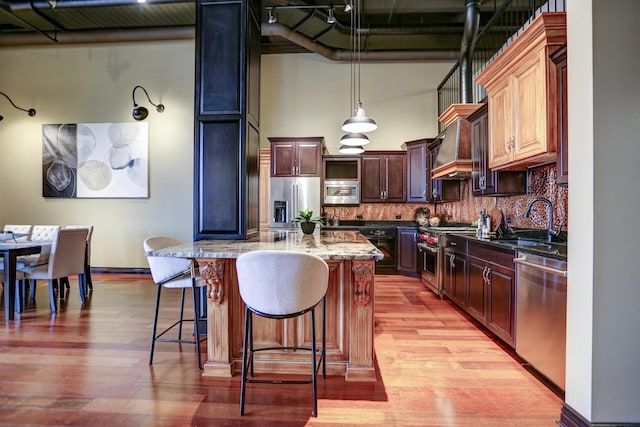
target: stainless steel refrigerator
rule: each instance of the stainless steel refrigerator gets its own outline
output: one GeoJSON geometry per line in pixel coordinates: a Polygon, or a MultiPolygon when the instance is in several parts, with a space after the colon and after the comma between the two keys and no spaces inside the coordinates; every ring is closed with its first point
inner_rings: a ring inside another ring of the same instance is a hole
{"type": "Polygon", "coordinates": [[[299,226],[291,221],[297,216],[299,210],[309,209],[313,211],[313,217],[321,216],[321,209],[320,194],[321,186],[319,177],[271,177],[269,183],[269,222],[270,228],[294,228],[299,226]]]}

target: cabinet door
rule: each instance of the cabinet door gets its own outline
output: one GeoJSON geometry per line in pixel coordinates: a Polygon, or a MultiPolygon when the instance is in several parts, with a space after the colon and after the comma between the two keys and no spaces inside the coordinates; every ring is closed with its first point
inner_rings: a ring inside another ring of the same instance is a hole
{"type": "Polygon", "coordinates": [[[301,142],[303,141],[297,143],[297,149],[296,176],[314,177],[321,177],[322,155],[322,146],[321,142],[301,142]]]}
{"type": "Polygon", "coordinates": [[[295,155],[296,143],[292,141],[287,142],[271,142],[271,176],[276,177],[287,177],[294,176],[296,153],[295,155]]]}
{"type": "Polygon", "coordinates": [[[505,78],[504,81],[497,85],[492,93],[488,95],[489,115],[489,167],[494,168],[511,162],[511,144],[514,138],[513,128],[512,105],[510,78],[505,78]]]}
{"type": "Polygon", "coordinates": [[[488,328],[504,341],[513,347],[514,345],[514,325],[515,313],[514,309],[515,299],[515,271],[495,264],[490,264],[489,280],[488,287],[488,298],[489,304],[487,314],[487,320],[486,324],[488,328]]]}
{"type": "Polygon", "coordinates": [[[484,112],[472,120],[471,125],[472,164],[472,177],[471,182],[472,192],[474,196],[493,193],[494,189],[493,175],[488,166],[488,115],[486,107],[482,107],[484,112]]]}
{"type": "Polygon", "coordinates": [[[546,113],[547,109],[546,88],[545,63],[544,48],[539,53],[516,70],[513,75],[515,115],[514,119],[515,131],[515,145],[513,149],[513,160],[519,160],[528,158],[538,154],[547,152],[547,140],[546,136],[547,124],[546,113]]]}
{"type": "Polygon", "coordinates": [[[463,308],[467,308],[467,303],[466,274],[466,256],[458,253],[447,253],[445,257],[445,286],[448,295],[451,300],[463,308]]]}
{"type": "Polygon", "coordinates": [[[567,95],[567,58],[566,60],[567,51],[565,47],[556,54],[553,59],[557,67],[557,88],[559,100],[557,111],[558,131],[557,129],[558,147],[557,172],[557,183],[560,185],[568,185],[568,119],[567,108],[568,104],[567,95]]]}
{"type": "Polygon", "coordinates": [[[404,272],[413,275],[417,275],[417,245],[416,238],[417,228],[410,228],[398,227],[398,262],[397,267],[400,272],[404,272]]]}
{"type": "Polygon", "coordinates": [[[403,155],[390,155],[385,157],[383,182],[385,183],[383,187],[385,192],[384,197],[384,202],[406,202],[406,155],[402,154],[403,155]]]}
{"type": "Polygon", "coordinates": [[[412,145],[407,147],[407,203],[425,203],[427,200],[427,179],[431,179],[427,176],[428,169],[427,156],[428,155],[426,142],[420,144],[412,145]]]}
{"type": "Polygon", "coordinates": [[[383,175],[383,166],[382,159],[377,156],[363,156],[361,160],[362,175],[361,190],[361,202],[378,202],[382,201],[383,175]]]}
{"type": "Polygon", "coordinates": [[[468,273],[468,313],[484,324],[486,320],[487,300],[487,292],[485,292],[487,276],[487,264],[485,261],[472,257],[468,257],[467,263],[468,273]]]}

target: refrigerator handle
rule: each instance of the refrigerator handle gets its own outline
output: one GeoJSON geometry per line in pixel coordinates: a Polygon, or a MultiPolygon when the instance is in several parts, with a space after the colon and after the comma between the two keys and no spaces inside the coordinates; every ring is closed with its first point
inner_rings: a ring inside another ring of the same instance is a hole
{"type": "Polygon", "coordinates": [[[298,185],[293,183],[292,188],[292,214],[291,219],[295,218],[298,214],[298,185]]]}

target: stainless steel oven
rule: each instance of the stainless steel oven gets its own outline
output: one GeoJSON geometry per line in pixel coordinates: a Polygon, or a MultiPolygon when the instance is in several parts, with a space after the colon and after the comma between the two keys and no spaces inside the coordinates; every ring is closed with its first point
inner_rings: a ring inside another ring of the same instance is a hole
{"type": "Polygon", "coordinates": [[[324,205],[358,205],[360,202],[359,188],[360,184],[358,180],[325,180],[323,188],[324,194],[324,205]]]}
{"type": "Polygon", "coordinates": [[[438,274],[438,264],[440,256],[439,257],[440,250],[437,245],[428,244],[420,241],[417,245],[419,256],[419,261],[421,264],[421,268],[420,272],[423,283],[435,293],[439,295],[438,274]]]}

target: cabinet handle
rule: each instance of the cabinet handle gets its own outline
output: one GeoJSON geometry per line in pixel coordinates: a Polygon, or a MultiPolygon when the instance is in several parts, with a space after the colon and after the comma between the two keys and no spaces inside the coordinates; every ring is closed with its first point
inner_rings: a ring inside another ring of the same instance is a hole
{"type": "Polygon", "coordinates": [[[485,176],[481,176],[479,179],[479,186],[481,190],[485,190],[486,188],[486,178],[485,176]]]}

